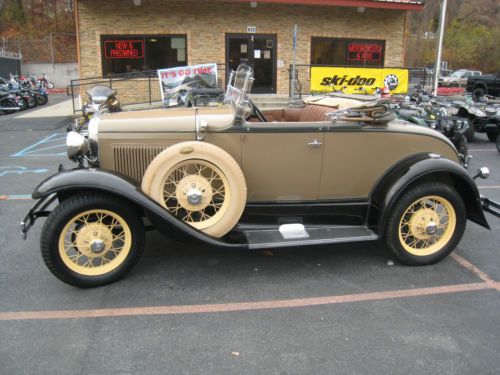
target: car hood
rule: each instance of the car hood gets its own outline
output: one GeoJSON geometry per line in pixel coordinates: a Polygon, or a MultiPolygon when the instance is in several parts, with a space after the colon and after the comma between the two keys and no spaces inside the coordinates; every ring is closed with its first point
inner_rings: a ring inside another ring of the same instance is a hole
{"type": "Polygon", "coordinates": [[[219,106],[221,107],[179,108],[164,108],[134,111],[127,111],[112,113],[107,113],[101,116],[99,123],[99,133],[112,132],[132,132],[136,133],[141,132],[194,132],[196,127],[196,116],[198,116],[198,121],[205,121],[211,129],[224,129],[232,126],[235,118],[234,113],[229,106],[219,106]]]}

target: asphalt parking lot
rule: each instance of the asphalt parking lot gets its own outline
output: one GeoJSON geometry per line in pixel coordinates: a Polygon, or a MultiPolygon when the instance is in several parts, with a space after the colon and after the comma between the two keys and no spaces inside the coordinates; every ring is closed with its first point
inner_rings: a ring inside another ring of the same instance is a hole
{"type": "MultiPolygon", "coordinates": [[[[64,131],[68,117],[21,117],[17,115],[0,116],[0,279],[0,374],[360,374],[500,374],[500,220],[488,215],[491,232],[469,221],[464,237],[453,255],[433,266],[413,268],[397,263],[382,242],[248,252],[222,250],[176,243],[155,232],[148,233],[145,254],[136,268],[124,279],[112,285],[88,290],[77,289],[61,283],[46,268],[39,253],[40,219],[24,241],[20,238],[18,224],[33,203],[28,197],[38,182],[56,172],[60,163],[70,166],[65,156],[64,131]]],[[[470,170],[486,165],[491,169],[491,178],[477,182],[482,193],[500,202],[500,154],[482,133],[470,146],[473,157],[470,170]]],[[[50,104],[67,99],[63,96],[52,96],[50,104]]]]}

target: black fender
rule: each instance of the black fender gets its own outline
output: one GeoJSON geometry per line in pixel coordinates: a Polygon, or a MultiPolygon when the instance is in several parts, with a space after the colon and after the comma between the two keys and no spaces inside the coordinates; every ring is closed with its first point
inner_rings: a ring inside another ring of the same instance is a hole
{"type": "Polygon", "coordinates": [[[452,185],[461,196],[466,208],[468,219],[490,230],[482,208],[480,194],[474,180],[466,170],[457,163],[434,154],[415,154],[399,162],[395,165],[380,179],[371,193],[372,209],[369,216],[369,225],[380,234],[384,234],[387,221],[392,209],[400,196],[412,185],[423,182],[432,181],[441,181],[452,185]]]}
{"type": "Polygon", "coordinates": [[[89,192],[102,192],[122,198],[142,210],[156,229],[165,234],[174,238],[185,239],[214,246],[231,247],[247,247],[246,243],[235,243],[210,236],[175,218],[162,206],[141,191],[142,190],[126,177],[116,173],[100,169],[92,169],[81,168],[77,169],[66,170],[49,177],[38,185],[32,194],[32,199],[41,199],[56,193],[61,200],[74,194],[89,192]]]}

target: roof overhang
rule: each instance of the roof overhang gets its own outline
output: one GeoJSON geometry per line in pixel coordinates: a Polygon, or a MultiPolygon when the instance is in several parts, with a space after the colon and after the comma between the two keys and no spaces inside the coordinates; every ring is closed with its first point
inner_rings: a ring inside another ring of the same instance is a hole
{"type": "Polygon", "coordinates": [[[255,1],[247,0],[221,0],[226,2],[249,3],[274,3],[281,4],[304,5],[329,6],[350,7],[376,8],[381,9],[406,10],[420,11],[424,9],[425,5],[424,1],[404,0],[259,0],[255,1]]]}

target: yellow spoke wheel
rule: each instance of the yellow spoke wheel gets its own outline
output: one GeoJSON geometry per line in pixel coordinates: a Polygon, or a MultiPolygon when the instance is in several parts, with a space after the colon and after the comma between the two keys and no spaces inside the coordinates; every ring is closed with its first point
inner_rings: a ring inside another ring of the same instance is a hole
{"type": "Polygon", "coordinates": [[[439,196],[426,196],[415,201],[409,206],[402,216],[399,225],[399,238],[403,247],[410,253],[417,256],[425,256],[433,254],[442,249],[450,240],[455,230],[456,224],[456,214],[454,208],[448,200],[439,196]]]}
{"type": "Polygon", "coordinates": [[[95,276],[108,273],[123,263],[131,249],[131,231],[125,220],[116,213],[106,210],[90,210],[79,214],[70,219],[62,231],[59,238],[59,255],[66,266],[73,271],[82,275],[95,276]]]}
{"type": "Polygon", "coordinates": [[[48,217],[42,230],[41,241],[41,249],[42,257],[49,270],[58,278],[68,284],[79,287],[93,287],[108,284],[119,279],[132,269],[139,259],[143,251],[144,235],[144,227],[140,211],[127,201],[120,198],[102,193],[87,193],[74,196],[61,201],[48,217]]]}
{"type": "Polygon", "coordinates": [[[465,230],[467,213],[462,197],[450,184],[439,182],[419,182],[396,199],[393,205],[388,208],[388,219],[384,230],[387,244],[398,258],[405,263],[411,265],[427,265],[432,264],[446,257],[458,244],[465,230]]]}

